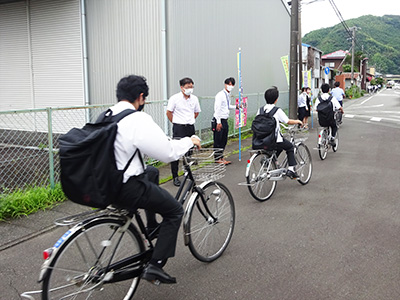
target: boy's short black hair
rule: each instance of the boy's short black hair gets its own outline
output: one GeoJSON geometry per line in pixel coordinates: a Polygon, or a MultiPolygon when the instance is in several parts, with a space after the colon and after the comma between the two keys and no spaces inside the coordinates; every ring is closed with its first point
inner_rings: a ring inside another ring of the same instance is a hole
{"type": "Polygon", "coordinates": [[[186,77],[182,79],[179,81],[180,86],[182,87],[187,84],[194,84],[193,80],[190,78],[186,77]]]}
{"type": "Polygon", "coordinates": [[[139,98],[140,94],[143,93],[143,98],[147,97],[149,92],[149,88],[146,82],[146,78],[142,76],[133,75],[129,75],[121,79],[117,85],[116,95],[118,101],[127,100],[133,104],[135,100],[139,98]]]}
{"type": "Polygon", "coordinates": [[[265,91],[264,97],[266,101],[267,104],[272,104],[278,99],[279,95],[279,93],[278,88],[274,86],[274,87],[271,88],[265,91]]]}
{"type": "Polygon", "coordinates": [[[330,88],[329,84],[327,83],[325,83],[321,85],[321,89],[323,93],[328,93],[330,88]]]}
{"type": "Polygon", "coordinates": [[[232,77],[228,77],[230,78],[225,79],[224,83],[230,85],[228,84],[232,84],[234,87],[235,83],[235,79],[232,77]]]}
{"type": "Polygon", "coordinates": [[[336,81],[334,85],[336,86],[334,87],[339,87],[340,86],[340,82],[336,81]]]}

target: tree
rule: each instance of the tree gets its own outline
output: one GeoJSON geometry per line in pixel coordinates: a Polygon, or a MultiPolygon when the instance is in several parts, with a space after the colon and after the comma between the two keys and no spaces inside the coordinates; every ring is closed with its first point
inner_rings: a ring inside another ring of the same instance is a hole
{"type": "Polygon", "coordinates": [[[344,65],[343,66],[343,72],[351,72],[351,64],[346,64],[344,65]]]}
{"type": "MultiPolygon", "coordinates": [[[[359,72],[360,70],[360,64],[363,59],[367,57],[366,56],[362,51],[356,51],[354,57],[354,70],[355,72],[359,72]]],[[[345,59],[345,63],[350,65],[350,71],[346,71],[346,72],[350,72],[351,70],[351,60],[352,55],[350,54],[348,54],[345,59]]],[[[344,70],[344,65],[343,68],[344,70]]]]}

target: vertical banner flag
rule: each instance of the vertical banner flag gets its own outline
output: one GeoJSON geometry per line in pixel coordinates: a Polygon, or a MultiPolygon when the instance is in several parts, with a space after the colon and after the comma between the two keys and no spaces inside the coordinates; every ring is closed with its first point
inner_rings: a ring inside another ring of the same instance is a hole
{"type": "MultiPolygon", "coordinates": [[[[237,54],[237,61],[238,73],[239,89],[238,87],[239,92],[239,96],[238,101],[237,99],[239,105],[238,120],[238,124],[241,124],[242,122],[242,117],[240,112],[242,105],[242,95],[243,89],[242,85],[241,66],[241,48],[239,48],[239,52],[237,54]]],[[[241,161],[241,126],[239,126],[239,161],[241,161]]]]}
{"type": "Polygon", "coordinates": [[[309,71],[302,71],[303,78],[302,83],[303,81],[303,86],[301,87],[310,87],[311,89],[311,70],[307,70],[309,71]]]}
{"type": "Polygon", "coordinates": [[[239,103],[239,98],[236,99],[236,105],[240,108],[236,110],[235,119],[235,129],[237,129],[243,127],[247,125],[247,97],[243,97],[245,98],[242,98],[241,105],[239,103]]]}
{"type": "Polygon", "coordinates": [[[286,75],[288,85],[289,87],[289,62],[288,55],[284,56],[282,56],[281,59],[284,70],[284,71],[286,75]]]}

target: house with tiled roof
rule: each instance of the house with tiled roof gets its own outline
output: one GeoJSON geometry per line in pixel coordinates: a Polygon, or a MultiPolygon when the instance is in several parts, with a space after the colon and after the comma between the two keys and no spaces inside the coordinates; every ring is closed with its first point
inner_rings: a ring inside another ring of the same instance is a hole
{"type": "Polygon", "coordinates": [[[350,55],[349,51],[339,50],[328,54],[326,54],[321,57],[322,61],[322,66],[329,67],[330,69],[334,69],[343,72],[343,63],[345,58],[349,53],[350,55]]]}

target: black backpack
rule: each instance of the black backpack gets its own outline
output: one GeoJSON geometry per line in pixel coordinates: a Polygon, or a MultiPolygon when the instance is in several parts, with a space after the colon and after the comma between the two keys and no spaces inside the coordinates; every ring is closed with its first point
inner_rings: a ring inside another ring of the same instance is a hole
{"type": "Polygon", "coordinates": [[[273,117],[276,112],[279,108],[275,106],[271,111],[267,113],[264,111],[264,107],[261,107],[259,113],[255,118],[252,123],[252,127],[251,128],[253,132],[252,144],[252,148],[255,150],[261,149],[268,150],[275,148],[276,144],[276,121],[274,117],[273,117]]]}
{"type": "Polygon", "coordinates": [[[318,119],[320,126],[326,127],[331,125],[334,121],[334,116],[333,105],[331,101],[332,97],[331,95],[327,100],[323,100],[319,95],[319,98],[318,98],[320,102],[317,107],[318,115],[318,119]]]}
{"type": "Polygon", "coordinates": [[[138,149],[134,153],[123,170],[118,170],[116,164],[114,152],[114,143],[117,132],[117,122],[126,116],[137,111],[131,109],[127,109],[112,117],[112,111],[109,109],[101,114],[95,123],[88,123],[82,128],[74,128],[59,138],[60,158],[61,173],[60,176],[62,188],[66,196],[72,201],[76,203],[92,207],[103,208],[117,201],[118,194],[122,186],[123,175],[133,158],[137,152],[143,164],[142,158],[138,149]]]}

